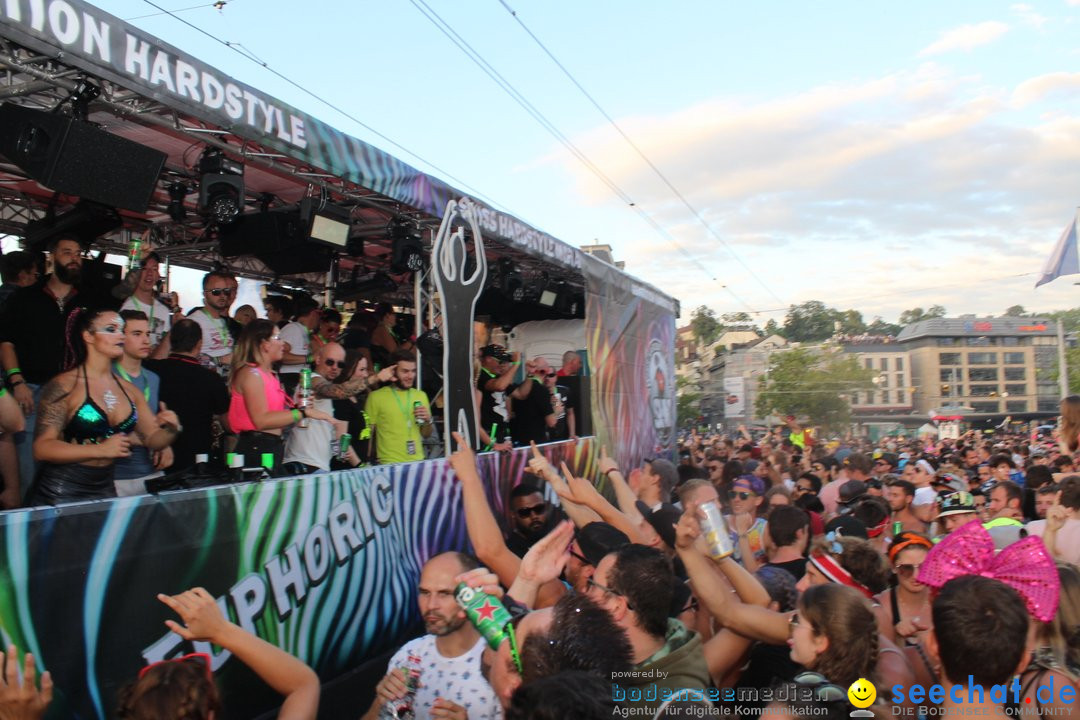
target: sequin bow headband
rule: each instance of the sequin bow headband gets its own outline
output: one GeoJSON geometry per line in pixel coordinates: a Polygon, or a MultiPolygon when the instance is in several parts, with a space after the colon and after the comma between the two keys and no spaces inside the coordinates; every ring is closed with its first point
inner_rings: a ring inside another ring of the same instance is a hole
{"type": "Polygon", "coordinates": [[[1016,590],[1024,600],[1031,615],[1042,622],[1049,622],[1054,618],[1059,602],[1060,582],[1055,563],[1046,550],[1041,538],[1030,536],[1008,546],[995,555],[995,544],[989,533],[978,520],[973,520],[948,535],[930,550],[919,572],[918,581],[938,589],[951,579],[966,575],[978,575],[1001,581],[1016,590]]]}

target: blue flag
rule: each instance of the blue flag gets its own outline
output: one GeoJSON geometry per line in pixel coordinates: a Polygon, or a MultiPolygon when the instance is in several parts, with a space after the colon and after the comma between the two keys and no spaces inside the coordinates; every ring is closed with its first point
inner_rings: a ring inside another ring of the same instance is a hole
{"type": "Polygon", "coordinates": [[[1080,256],[1077,245],[1077,220],[1075,217],[1065,229],[1043,268],[1041,276],[1035,284],[1036,288],[1063,275],[1080,274],[1080,256]]]}

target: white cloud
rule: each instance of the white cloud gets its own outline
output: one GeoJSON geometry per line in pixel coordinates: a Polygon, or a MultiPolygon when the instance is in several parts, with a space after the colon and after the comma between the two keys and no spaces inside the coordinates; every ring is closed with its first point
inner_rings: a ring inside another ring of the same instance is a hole
{"type": "MultiPolygon", "coordinates": [[[[1071,282],[1032,291],[1036,274],[1077,202],[1072,189],[1080,185],[1080,118],[1060,114],[1032,123],[1030,113],[1016,114],[1009,101],[1021,96],[1037,111],[1039,100],[1073,80],[1035,77],[1013,90],[986,85],[985,79],[951,75],[936,66],[846,85],[829,85],[766,101],[721,97],[663,116],[620,118],[618,123],[772,291],[764,290],[685,209],[621,140],[600,127],[573,140],[672,235],[685,252],[677,251],[634,222],[602,232],[634,274],[681,299],[688,308],[705,303],[724,309],[745,309],[726,291],[704,279],[714,275],[754,309],[771,308],[812,299],[892,320],[905,308],[941,303],[952,312],[999,313],[1012,303],[1043,310],[1074,305],[1071,282]]],[[[608,202],[611,193],[577,163],[559,158],[575,181],[578,193],[598,205],[608,202]]]]}
{"type": "Polygon", "coordinates": [[[1048,22],[1048,18],[1038,13],[1031,5],[1023,4],[1015,4],[1010,6],[1010,9],[1018,18],[1022,22],[1037,29],[1041,29],[1048,22]]]}
{"type": "Polygon", "coordinates": [[[1024,107],[1042,99],[1050,93],[1058,91],[1080,91],[1080,73],[1057,72],[1043,75],[1027,80],[1018,85],[1012,95],[1012,103],[1018,107],[1024,107]]]}
{"type": "Polygon", "coordinates": [[[918,55],[923,57],[941,54],[957,50],[970,51],[977,47],[990,43],[999,38],[1007,32],[1009,28],[1007,24],[997,21],[988,21],[971,25],[964,25],[942,33],[938,40],[920,51],[918,55]]]}

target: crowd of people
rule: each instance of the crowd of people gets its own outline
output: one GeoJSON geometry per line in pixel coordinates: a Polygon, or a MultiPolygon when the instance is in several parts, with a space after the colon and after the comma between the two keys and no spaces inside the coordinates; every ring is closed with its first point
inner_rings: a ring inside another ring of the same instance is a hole
{"type": "MultiPolygon", "coordinates": [[[[1080,396],[1063,400],[1060,428],[1051,436],[972,432],[953,438],[820,439],[793,419],[764,435],[691,433],[680,440],[676,463],[657,456],[628,469],[601,448],[593,481],[549,462],[535,443],[576,436],[577,355],[569,352],[556,372],[543,357],[525,362],[525,381],[515,384],[522,358],[495,344],[482,347],[476,389],[486,448],[532,444],[527,477],[509,492],[507,519],[493,509],[472,448],[456,435],[457,450],[447,459],[460,488],[469,544],[426,561],[415,592],[426,634],[403,645],[390,659],[364,717],[502,718],[701,717],[713,715],[849,718],[853,706],[872,716],[1072,714],[1080,663],[1080,479],[1074,463],[1080,444],[1080,396]]],[[[80,286],[82,247],[63,237],[49,246],[53,272],[44,276],[6,264],[4,282],[16,285],[0,306],[0,357],[8,387],[0,395],[0,473],[5,477],[5,503],[18,504],[9,479],[18,478],[33,505],[140,492],[153,474],[200,467],[209,455],[231,453],[236,469],[295,475],[357,465],[419,460],[434,427],[429,397],[415,385],[417,361],[390,308],[342,328],[342,316],[307,297],[268,297],[263,320],[252,309],[231,311],[236,278],[216,270],[203,279],[204,305],[185,314],[157,293],[157,258],[149,254],[131,283],[134,292],[116,310],[80,286]]],[[[285,697],[280,717],[313,718],[319,705],[318,677],[302,663],[225,620],[209,592],[198,588],[161,600],[180,616],[167,626],[186,640],[206,639],[228,650],[285,697]]],[[[120,693],[117,716],[128,718],[210,718],[222,712],[206,655],[154,663],[120,693]]],[[[0,685],[0,715],[39,718],[53,693],[51,678],[35,679],[33,658],[9,648],[0,685]]]]}
{"type": "MultiPolygon", "coordinates": [[[[160,256],[148,251],[119,287],[99,288],[84,274],[85,249],[76,238],[57,236],[48,243],[47,263],[27,250],[6,254],[0,264],[0,361],[4,381],[0,389],[0,508],[53,504],[143,493],[150,487],[179,487],[273,476],[299,475],[361,466],[422,460],[433,455],[439,445],[430,397],[416,385],[418,366],[413,340],[400,331],[393,307],[381,304],[374,312],[355,312],[344,327],[342,313],[302,293],[266,296],[263,320],[249,304],[233,309],[239,281],[227,270],[213,270],[202,278],[203,305],[182,312],[175,294],[161,293],[160,256]]],[[[497,344],[480,351],[480,374],[476,387],[486,448],[504,450],[519,444],[575,437],[579,357],[569,352],[557,374],[542,357],[525,363],[525,381],[516,384],[521,359],[497,344]]]]}

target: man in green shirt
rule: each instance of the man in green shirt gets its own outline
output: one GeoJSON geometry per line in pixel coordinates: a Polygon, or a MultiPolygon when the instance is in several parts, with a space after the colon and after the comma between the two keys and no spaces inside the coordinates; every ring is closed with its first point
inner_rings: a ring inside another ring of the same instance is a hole
{"type": "Polygon", "coordinates": [[[395,364],[395,378],[392,383],[370,393],[366,402],[365,411],[373,428],[375,454],[380,464],[387,464],[425,459],[422,440],[431,435],[433,428],[429,401],[426,393],[414,387],[417,371],[416,356],[410,351],[396,351],[390,361],[395,364]]]}

